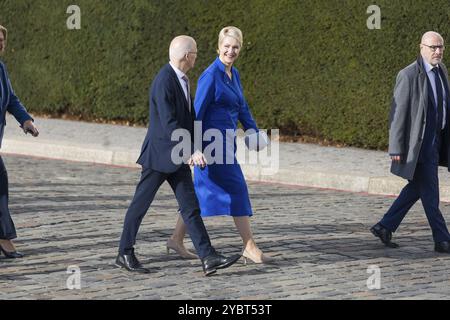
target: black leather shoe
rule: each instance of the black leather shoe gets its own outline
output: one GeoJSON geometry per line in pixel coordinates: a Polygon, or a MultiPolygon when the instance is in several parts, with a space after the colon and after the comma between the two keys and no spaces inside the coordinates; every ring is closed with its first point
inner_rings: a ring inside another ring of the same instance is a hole
{"type": "Polygon", "coordinates": [[[21,253],[16,251],[12,252],[9,252],[3,249],[4,248],[0,246],[0,251],[7,257],[5,258],[11,259],[22,258],[24,255],[21,253]]]}
{"type": "Polygon", "coordinates": [[[448,241],[442,241],[444,242],[435,243],[435,251],[442,253],[450,253],[450,242],[448,241]]]}
{"type": "Polygon", "coordinates": [[[123,268],[131,272],[148,273],[150,272],[150,270],[146,268],[144,268],[140,262],[139,262],[134,253],[133,251],[131,254],[119,254],[117,257],[115,262],[116,266],[123,268]]]}
{"type": "Polygon", "coordinates": [[[391,242],[392,236],[392,232],[382,226],[378,223],[377,224],[373,226],[370,230],[374,236],[378,237],[385,245],[386,246],[392,248],[398,248],[399,246],[398,244],[391,242]]]}
{"type": "Polygon", "coordinates": [[[226,268],[232,265],[239,260],[241,256],[239,255],[234,255],[228,258],[216,253],[215,253],[208,256],[202,260],[202,262],[203,270],[205,274],[205,276],[209,276],[217,271],[217,269],[221,269],[226,268]]]}

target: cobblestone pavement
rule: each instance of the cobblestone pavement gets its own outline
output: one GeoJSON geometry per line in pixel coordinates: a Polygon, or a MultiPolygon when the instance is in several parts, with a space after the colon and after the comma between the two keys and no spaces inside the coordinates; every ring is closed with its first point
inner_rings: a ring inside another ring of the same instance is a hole
{"type": "MultiPolygon", "coordinates": [[[[402,246],[398,249],[385,249],[368,231],[369,227],[379,219],[392,202],[392,198],[334,191],[256,183],[248,183],[255,214],[251,221],[256,240],[264,251],[276,257],[277,265],[237,264],[210,277],[204,277],[199,260],[183,260],[165,253],[165,241],[171,233],[176,220],[177,204],[167,183],[161,188],[140,229],[136,250],[142,262],[152,270],[151,275],[131,274],[114,267],[114,261],[125,212],[134,192],[141,171],[135,169],[11,156],[3,156],[10,178],[10,207],[18,232],[17,246],[27,257],[18,261],[0,258],[0,299],[387,299],[446,299],[450,293],[449,266],[450,256],[435,253],[430,231],[420,203],[414,207],[393,238],[402,246]],[[81,271],[81,289],[68,290],[66,284],[68,278],[67,267],[77,265],[81,271]],[[373,265],[379,266],[381,273],[381,290],[368,290],[368,268],[373,265]]],[[[226,254],[238,253],[241,249],[240,239],[231,218],[205,219],[213,243],[218,250],[226,254]]],[[[449,221],[450,204],[442,204],[442,211],[449,221]]],[[[193,247],[187,238],[188,247],[193,247]]]]}

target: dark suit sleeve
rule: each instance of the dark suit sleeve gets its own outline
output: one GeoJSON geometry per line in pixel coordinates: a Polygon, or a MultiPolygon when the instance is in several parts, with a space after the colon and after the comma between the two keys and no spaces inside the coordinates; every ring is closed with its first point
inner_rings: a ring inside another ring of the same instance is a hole
{"type": "Polygon", "coordinates": [[[178,122],[176,116],[176,107],[175,105],[173,88],[170,87],[170,83],[166,82],[162,82],[155,86],[154,91],[155,93],[153,98],[155,103],[156,108],[161,122],[162,127],[166,136],[170,137],[174,131],[178,129],[182,129],[181,125],[178,122]]]}
{"type": "Polygon", "coordinates": [[[10,94],[10,97],[9,102],[7,106],[7,111],[13,115],[20,124],[22,126],[25,121],[29,120],[33,120],[33,119],[28,113],[26,109],[15,94],[15,93],[12,87],[6,67],[4,64],[1,64],[2,71],[4,72],[4,76],[6,80],[7,85],[7,89],[10,94]]]}
{"type": "Polygon", "coordinates": [[[165,135],[170,139],[172,139],[172,135],[175,130],[179,131],[182,135],[183,139],[189,140],[190,148],[190,153],[191,155],[195,152],[193,140],[191,134],[187,129],[183,128],[177,119],[176,114],[176,102],[174,98],[174,89],[172,85],[169,81],[163,81],[155,86],[155,93],[153,97],[162,128],[165,135]]]}
{"type": "Polygon", "coordinates": [[[397,77],[391,109],[390,116],[389,143],[389,148],[388,153],[391,155],[405,155],[405,140],[406,120],[410,106],[410,92],[411,88],[410,81],[406,74],[400,72],[397,77]]]}

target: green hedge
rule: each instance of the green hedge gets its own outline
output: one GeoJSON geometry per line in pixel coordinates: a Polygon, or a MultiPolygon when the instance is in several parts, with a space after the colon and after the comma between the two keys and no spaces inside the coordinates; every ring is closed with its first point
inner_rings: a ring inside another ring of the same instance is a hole
{"type": "Polygon", "coordinates": [[[199,54],[196,67],[191,73],[191,79],[196,79],[203,69],[212,62],[216,55],[217,34],[224,25],[235,25],[243,29],[245,46],[236,66],[240,69],[246,97],[261,128],[280,128],[282,134],[313,136],[360,147],[383,149],[387,144],[387,126],[392,90],[397,72],[416,58],[420,37],[425,31],[435,30],[449,38],[450,0],[378,0],[235,0],[226,2],[213,0],[130,0],[124,1],[90,0],[0,0],[0,23],[9,28],[9,41],[7,51],[3,58],[8,65],[15,89],[30,111],[35,114],[72,115],[87,119],[118,120],[143,125],[148,123],[148,88],[154,75],[168,59],[168,43],[177,34],[189,34],[198,40],[199,54]],[[66,29],[66,8],[73,3],[79,5],[82,12],[82,30],[70,31],[66,29]],[[382,19],[381,30],[370,30],[366,27],[367,7],[376,3],[381,9],[382,19]]]}

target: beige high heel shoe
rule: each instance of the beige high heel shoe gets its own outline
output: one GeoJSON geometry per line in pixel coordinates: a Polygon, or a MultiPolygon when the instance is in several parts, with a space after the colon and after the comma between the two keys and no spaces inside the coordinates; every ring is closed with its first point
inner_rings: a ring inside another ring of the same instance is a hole
{"type": "Polygon", "coordinates": [[[261,254],[259,257],[251,256],[245,249],[242,254],[244,262],[244,265],[247,265],[249,260],[256,264],[272,264],[276,262],[276,259],[272,257],[261,254]]]}
{"type": "Polygon", "coordinates": [[[174,251],[184,259],[199,259],[199,257],[195,254],[186,249],[184,246],[181,246],[177,243],[171,239],[169,238],[167,241],[166,245],[166,249],[168,256],[170,253],[170,249],[174,251]]]}

